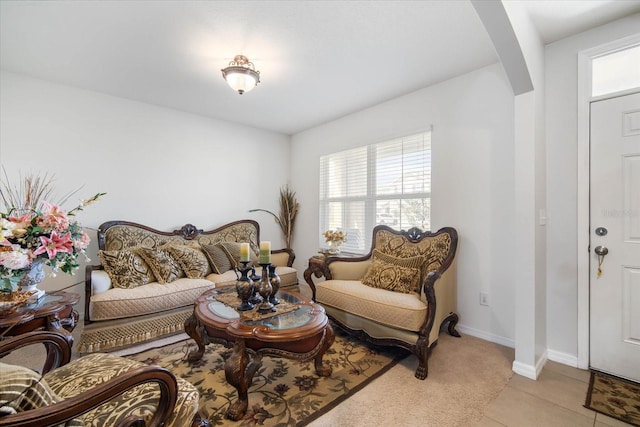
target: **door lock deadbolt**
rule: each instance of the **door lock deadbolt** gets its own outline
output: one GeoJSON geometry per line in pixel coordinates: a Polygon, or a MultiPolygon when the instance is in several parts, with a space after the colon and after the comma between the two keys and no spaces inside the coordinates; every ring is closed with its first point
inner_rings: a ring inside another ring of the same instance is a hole
{"type": "Polygon", "coordinates": [[[603,236],[607,235],[608,231],[606,228],[602,227],[599,227],[595,229],[595,234],[599,236],[603,236]]]}

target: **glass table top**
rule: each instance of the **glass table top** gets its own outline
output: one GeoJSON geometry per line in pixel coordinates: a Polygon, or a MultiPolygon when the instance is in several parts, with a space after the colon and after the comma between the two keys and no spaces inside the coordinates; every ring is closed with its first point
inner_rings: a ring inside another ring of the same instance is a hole
{"type": "MultiPolygon", "coordinates": [[[[263,318],[254,320],[246,319],[242,320],[241,324],[248,326],[263,326],[273,330],[280,330],[291,329],[306,325],[313,320],[313,307],[309,305],[301,305],[295,309],[279,314],[277,312],[268,314],[263,318]]],[[[216,300],[215,296],[222,292],[214,292],[206,298],[208,299],[207,309],[214,315],[221,318],[229,320],[241,319],[241,314],[234,307],[227,305],[220,301],[216,300]]],[[[293,294],[284,292],[279,292],[277,296],[279,300],[292,304],[300,304],[304,302],[301,298],[293,294]]]]}

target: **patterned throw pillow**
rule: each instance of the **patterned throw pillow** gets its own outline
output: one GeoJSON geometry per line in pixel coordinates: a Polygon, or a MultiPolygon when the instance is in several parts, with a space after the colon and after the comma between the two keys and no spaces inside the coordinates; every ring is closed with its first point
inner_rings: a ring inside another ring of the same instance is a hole
{"type": "Polygon", "coordinates": [[[100,250],[98,255],[105,270],[109,276],[114,287],[121,288],[132,288],[146,284],[155,280],[154,275],[147,264],[140,256],[133,252],[128,250],[112,251],[104,251],[100,250]]]}
{"type": "MultiPolygon", "coordinates": [[[[232,268],[236,267],[240,265],[240,250],[241,242],[221,242],[216,245],[224,251],[231,263],[232,268]]],[[[257,266],[259,259],[257,255],[251,250],[249,251],[250,259],[249,266],[257,266]]]]}
{"type": "Polygon", "coordinates": [[[362,283],[373,288],[380,288],[396,292],[407,293],[419,292],[421,273],[420,267],[424,259],[421,257],[399,258],[384,254],[374,249],[372,255],[372,261],[362,280],[362,283]]]}
{"type": "MultiPolygon", "coordinates": [[[[61,401],[62,399],[56,395],[43,378],[37,373],[27,368],[10,364],[0,363],[0,406],[2,412],[11,413],[16,413],[44,407],[61,401]]],[[[79,420],[72,420],[64,424],[66,426],[84,426],[83,422],[79,420]]]]}
{"type": "Polygon", "coordinates": [[[169,245],[164,247],[177,262],[188,278],[202,278],[211,273],[211,268],[207,258],[201,250],[197,248],[185,245],[169,245]]]}
{"type": "Polygon", "coordinates": [[[155,249],[149,248],[139,248],[135,250],[145,261],[155,276],[157,281],[162,284],[174,282],[177,279],[185,276],[185,274],[175,259],[170,255],[168,251],[159,248],[155,249]]]}
{"type": "Polygon", "coordinates": [[[225,252],[222,248],[216,245],[202,245],[203,251],[209,262],[211,266],[213,272],[217,274],[221,274],[232,269],[231,262],[225,252]]]}

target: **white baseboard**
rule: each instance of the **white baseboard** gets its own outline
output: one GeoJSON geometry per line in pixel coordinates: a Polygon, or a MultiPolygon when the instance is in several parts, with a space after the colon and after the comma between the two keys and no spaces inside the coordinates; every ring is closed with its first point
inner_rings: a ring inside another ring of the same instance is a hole
{"type": "Polygon", "coordinates": [[[511,339],[488,333],[487,332],[468,327],[459,323],[456,328],[462,333],[476,337],[487,341],[496,343],[511,348],[515,348],[515,342],[511,339]]]}
{"type": "Polygon", "coordinates": [[[545,351],[541,357],[537,360],[535,365],[526,364],[518,361],[514,361],[512,365],[512,370],[517,374],[536,381],[548,359],[547,356],[547,351],[545,351]]]}
{"type": "Polygon", "coordinates": [[[572,355],[570,354],[548,349],[547,354],[549,360],[556,362],[576,368],[578,367],[578,359],[576,355],[572,355]]]}

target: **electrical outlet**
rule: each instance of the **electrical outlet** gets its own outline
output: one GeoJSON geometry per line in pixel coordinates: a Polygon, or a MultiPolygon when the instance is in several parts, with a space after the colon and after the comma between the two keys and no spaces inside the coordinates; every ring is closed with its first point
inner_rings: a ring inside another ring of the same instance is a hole
{"type": "Polygon", "coordinates": [[[480,296],[479,301],[480,305],[487,306],[489,306],[489,297],[488,293],[482,292],[480,292],[480,296]]]}

